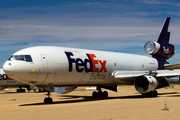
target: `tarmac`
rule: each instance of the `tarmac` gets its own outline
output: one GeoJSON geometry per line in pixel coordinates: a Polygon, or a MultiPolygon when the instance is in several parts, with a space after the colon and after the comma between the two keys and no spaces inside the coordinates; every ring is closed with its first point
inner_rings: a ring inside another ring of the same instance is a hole
{"type": "Polygon", "coordinates": [[[157,90],[159,94],[158,97],[147,98],[143,98],[140,94],[136,92],[134,86],[119,86],[118,92],[108,91],[109,97],[105,99],[99,98],[91,98],[93,90],[86,90],[85,88],[81,87],[67,94],[60,95],[53,92],[51,96],[54,102],[53,104],[44,104],[44,100],[46,92],[39,93],[34,91],[23,93],[16,93],[15,87],[5,91],[0,91],[0,120],[144,120],[167,120],[171,119],[172,120],[176,120],[180,118],[180,85],[174,85],[174,87],[168,88],[170,87],[159,89],[157,90]],[[165,106],[165,98],[166,98],[168,110],[164,110],[165,106]]]}

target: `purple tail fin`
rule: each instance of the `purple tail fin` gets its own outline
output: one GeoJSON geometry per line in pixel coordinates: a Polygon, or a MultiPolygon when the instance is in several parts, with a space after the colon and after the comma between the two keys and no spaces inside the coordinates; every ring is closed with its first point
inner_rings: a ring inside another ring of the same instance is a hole
{"type": "Polygon", "coordinates": [[[169,23],[170,21],[170,17],[167,17],[164,24],[158,39],[157,43],[161,44],[160,45],[160,49],[159,52],[153,55],[153,57],[157,59],[159,64],[159,69],[164,69],[164,64],[169,64],[166,60],[173,56],[175,54],[174,51],[175,48],[173,47],[175,46],[169,43],[170,36],[170,32],[168,32],[169,23]]]}
{"type": "Polygon", "coordinates": [[[155,42],[151,41],[146,43],[145,46],[145,50],[148,54],[152,55],[152,57],[157,59],[159,65],[159,69],[163,69],[164,68],[164,64],[168,64],[167,59],[171,58],[175,53],[174,52],[175,48],[173,47],[175,46],[169,43],[170,36],[170,32],[168,32],[169,23],[170,21],[170,17],[167,17],[162,28],[161,32],[157,41],[158,42],[155,42]]]}
{"type": "Polygon", "coordinates": [[[161,44],[164,44],[169,43],[170,33],[171,32],[168,32],[169,23],[170,21],[170,17],[167,17],[164,24],[160,34],[157,42],[161,44]]]}

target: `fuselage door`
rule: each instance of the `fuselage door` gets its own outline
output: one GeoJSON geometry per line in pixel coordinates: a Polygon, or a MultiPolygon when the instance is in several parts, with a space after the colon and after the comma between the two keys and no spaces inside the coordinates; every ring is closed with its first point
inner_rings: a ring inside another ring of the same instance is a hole
{"type": "Polygon", "coordinates": [[[41,58],[44,70],[45,69],[49,68],[48,67],[48,65],[46,55],[42,54],[41,53],[41,58]]]}

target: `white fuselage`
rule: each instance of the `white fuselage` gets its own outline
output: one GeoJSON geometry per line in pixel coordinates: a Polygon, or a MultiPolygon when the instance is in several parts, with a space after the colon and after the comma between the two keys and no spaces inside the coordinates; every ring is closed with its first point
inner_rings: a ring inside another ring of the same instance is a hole
{"type": "Polygon", "coordinates": [[[24,60],[9,59],[4,65],[3,68],[8,75],[13,78],[26,83],[32,84],[36,86],[78,86],[101,85],[115,85],[123,83],[121,80],[117,81],[113,81],[112,74],[115,71],[141,71],[158,70],[158,64],[157,60],[153,58],[140,55],[128,54],[121,53],[115,52],[110,52],[91,50],[80,49],[60,47],[44,46],[40,46],[36,47],[32,47],[21,50],[13,54],[13,56],[24,55],[30,55],[32,59],[31,63],[24,60]]]}

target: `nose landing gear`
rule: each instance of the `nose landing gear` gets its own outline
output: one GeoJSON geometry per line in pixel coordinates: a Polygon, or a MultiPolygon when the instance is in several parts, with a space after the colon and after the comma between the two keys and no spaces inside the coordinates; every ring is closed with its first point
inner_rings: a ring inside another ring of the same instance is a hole
{"type": "Polygon", "coordinates": [[[49,96],[45,98],[44,101],[45,104],[52,104],[53,102],[52,98],[50,96],[50,92],[49,90],[47,95],[49,96]]]}

